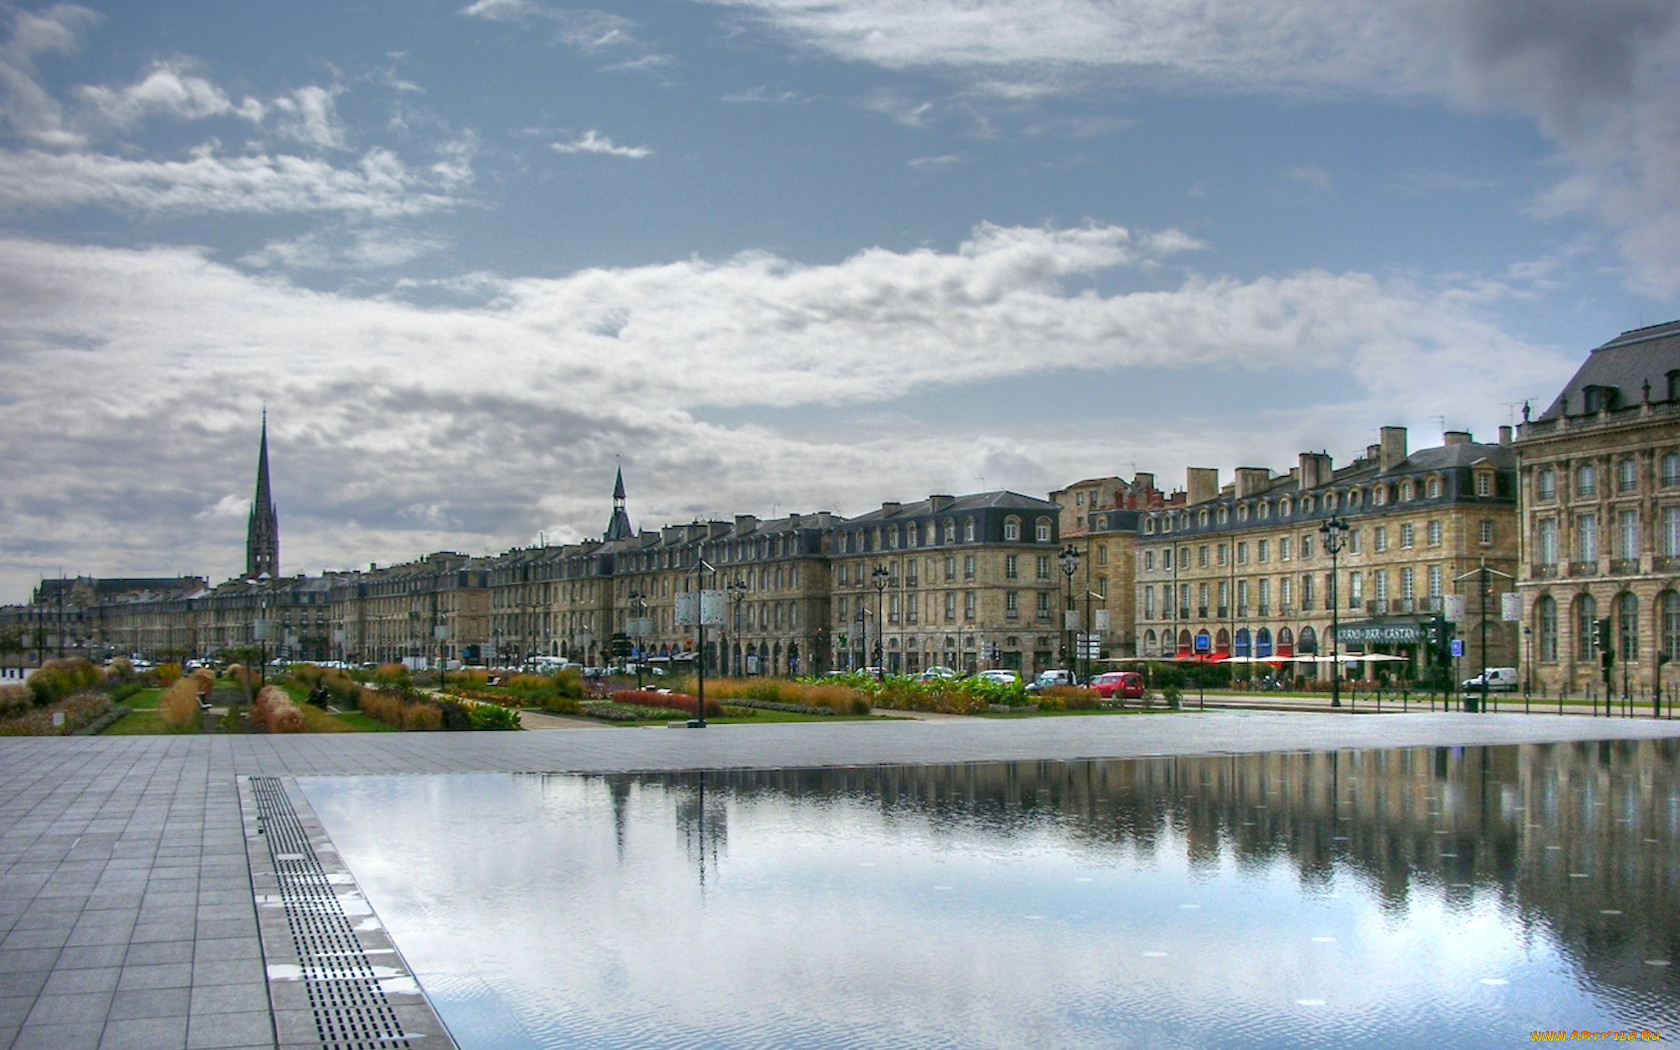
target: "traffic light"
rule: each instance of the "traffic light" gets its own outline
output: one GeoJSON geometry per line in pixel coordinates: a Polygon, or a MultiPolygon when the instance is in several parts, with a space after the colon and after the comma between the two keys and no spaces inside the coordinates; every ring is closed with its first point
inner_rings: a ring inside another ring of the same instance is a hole
{"type": "Polygon", "coordinates": [[[632,645],[629,636],[622,632],[616,632],[611,636],[610,651],[614,659],[628,659],[632,653],[632,645]]]}
{"type": "Polygon", "coordinates": [[[1611,626],[1612,622],[1609,618],[1596,620],[1595,627],[1595,641],[1600,655],[1601,663],[1608,668],[1614,661],[1614,652],[1612,644],[1611,626]]]}

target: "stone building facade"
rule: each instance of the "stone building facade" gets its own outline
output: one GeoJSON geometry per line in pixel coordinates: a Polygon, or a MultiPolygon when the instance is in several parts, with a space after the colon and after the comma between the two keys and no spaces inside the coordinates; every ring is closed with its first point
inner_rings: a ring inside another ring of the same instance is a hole
{"type": "Polygon", "coordinates": [[[1609,685],[1612,695],[1647,699],[1658,682],[1674,689],[1680,650],[1680,348],[1680,321],[1626,332],[1593,351],[1546,411],[1522,424],[1516,444],[1522,489],[1524,556],[1519,588],[1523,598],[1525,645],[1534,688],[1555,695],[1560,689],[1575,695],[1606,689],[1595,624],[1608,619],[1613,651],[1609,685]]]}
{"type": "MultiPolygon", "coordinates": [[[[1331,653],[1332,561],[1319,526],[1334,517],[1349,525],[1335,567],[1336,618],[1344,649],[1404,657],[1388,668],[1389,675],[1423,680],[1435,669],[1425,643],[1427,621],[1448,612],[1447,596],[1475,594],[1456,630],[1467,646],[1462,667],[1480,670],[1486,622],[1486,661],[1495,667],[1515,663],[1516,625],[1502,622],[1500,594],[1510,590],[1517,568],[1515,456],[1505,429],[1498,444],[1475,443],[1467,433],[1449,431],[1442,446],[1409,452],[1405,428],[1387,427],[1362,458],[1337,470],[1326,453],[1302,453],[1297,467],[1280,476],[1265,468],[1238,468],[1233,481],[1221,488],[1215,469],[1190,468],[1184,504],[1144,513],[1137,537],[1137,634],[1139,656],[1274,659],[1331,653]],[[1488,567],[1492,591],[1485,606],[1477,589],[1480,568],[1488,567]]],[[[1302,663],[1298,673],[1311,678],[1315,665],[1302,663]]]]}
{"type": "Polygon", "coordinates": [[[833,524],[828,545],[833,633],[832,662],[838,670],[880,666],[890,673],[911,674],[937,666],[969,671],[995,665],[1028,673],[1055,665],[1060,651],[1066,583],[1056,561],[1059,550],[1058,506],[1050,501],[1002,491],[958,496],[934,495],[915,503],[884,502],[879,509],[833,524]]]}

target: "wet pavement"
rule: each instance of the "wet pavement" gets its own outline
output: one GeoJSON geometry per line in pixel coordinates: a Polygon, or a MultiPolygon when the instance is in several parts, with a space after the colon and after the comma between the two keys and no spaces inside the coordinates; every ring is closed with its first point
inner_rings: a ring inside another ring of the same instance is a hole
{"type": "MultiPolygon", "coordinates": [[[[751,769],[1221,754],[1680,737],[1680,722],[1546,715],[1397,714],[1366,718],[1326,718],[1321,713],[1212,711],[1090,718],[891,720],[580,732],[0,739],[0,1048],[225,1048],[327,1045],[285,1019],[298,1011],[277,1011],[261,927],[277,931],[255,891],[300,854],[273,852],[263,840],[264,824],[241,798],[254,778],[407,773],[644,771],[694,769],[751,769]]],[[[429,1048],[447,1044],[437,1033],[421,1041],[429,1048]]],[[[315,842],[330,867],[330,842],[315,842]]]]}

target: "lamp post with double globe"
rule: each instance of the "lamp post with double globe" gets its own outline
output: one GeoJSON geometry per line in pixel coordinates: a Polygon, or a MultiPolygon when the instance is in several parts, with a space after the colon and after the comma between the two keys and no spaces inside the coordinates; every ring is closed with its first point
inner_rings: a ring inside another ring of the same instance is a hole
{"type": "Polygon", "coordinates": [[[871,572],[871,580],[877,592],[876,622],[877,636],[875,651],[875,664],[878,682],[884,680],[884,592],[890,577],[890,571],[883,565],[877,565],[871,572]]]}
{"type": "Polygon", "coordinates": [[[1073,617],[1074,607],[1071,590],[1073,577],[1077,570],[1081,556],[1081,551],[1070,543],[1059,553],[1059,560],[1067,582],[1065,590],[1064,615],[1066,633],[1068,641],[1067,652],[1070,673],[1074,675],[1074,684],[1078,684],[1077,663],[1077,651],[1075,645],[1073,617]]]}

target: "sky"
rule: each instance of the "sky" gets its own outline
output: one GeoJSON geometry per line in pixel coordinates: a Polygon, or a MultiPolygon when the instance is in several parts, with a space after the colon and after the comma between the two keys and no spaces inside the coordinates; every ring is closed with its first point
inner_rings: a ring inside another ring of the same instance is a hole
{"type": "Polygon", "coordinates": [[[1288,468],[1305,449],[1349,462],[1387,425],[1408,426],[1414,449],[1461,428],[1489,441],[1531,399],[1541,411],[1590,350],[1624,330],[1680,318],[1680,0],[637,0],[596,8],[535,0],[294,0],[286,5],[126,0],[80,4],[0,4],[0,601],[23,601],[42,577],[199,574],[218,580],[241,573],[261,416],[266,407],[284,573],[364,568],[448,549],[476,555],[600,536],[620,466],[639,527],[748,513],[865,512],[885,501],[1004,488],[1038,496],[1082,478],[1151,471],[1171,490],[1190,466],[1288,468]]]}

